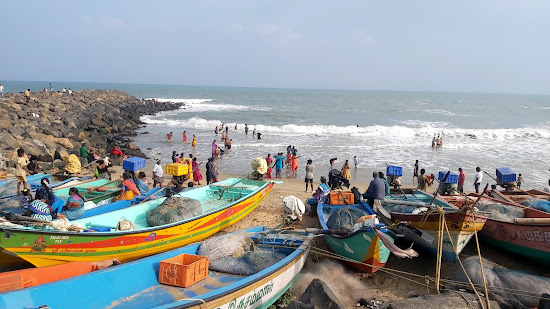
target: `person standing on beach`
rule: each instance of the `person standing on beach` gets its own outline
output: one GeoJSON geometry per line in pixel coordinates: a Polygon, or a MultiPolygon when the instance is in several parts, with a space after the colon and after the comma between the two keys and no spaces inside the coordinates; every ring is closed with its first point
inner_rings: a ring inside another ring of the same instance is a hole
{"type": "Polygon", "coordinates": [[[341,169],[342,174],[344,178],[346,178],[348,181],[350,178],[350,165],[348,160],[347,159],[341,169]]]}
{"type": "Polygon", "coordinates": [[[312,163],[312,159],[308,159],[307,162],[305,169],[306,170],[306,174],[305,179],[306,187],[305,192],[307,192],[308,187],[308,183],[309,183],[311,188],[311,192],[313,192],[313,183],[314,171],[315,167],[312,163]]]}
{"type": "Polygon", "coordinates": [[[268,166],[266,174],[266,178],[268,179],[272,179],[272,171],[273,167],[270,165],[273,163],[273,159],[270,154],[268,154],[266,160],[267,166],[268,166]]]}
{"type": "Polygon", "coordinates": [[[416,179],[418,184],[418,180],[419,164],[419,160],[416,160],[415,163],[413,173],[413,185],[415,182],[415,177],[416,179]]]}
{"type": "Polygon", "coordinates": [[[211,183],[219,182],[217,177],[218,173],[218,169],[217,158],[215,157],[213,157],[211,161],[211,183]]]}
{"type": "Polygon", "coordinates": [[[217,144],[215,139],[212,144],[212,157],[214,157],[218,154],[216,152],[217,148],[217,144]]]}
{"type": "Polygon", "coordinates": [[[418,186],[417,188],[423,191],[426,191],[427,183],[427,179],[425,175],[425,169],[421,169],[420,171],[420,175],[417,178],[418,182],[418,186]]]}
{"type": "Polygon", "coordinates": [[[0,82],[0,98],[3,98],[3,95],[4,87],[0,82]]]}
{"type": "Polygon", "coordinates": [[[21,184],[23,184],[23,188],[27,190],[27,184],[26,177],[27,173],[31,174],[27,167],[29,163],[27,157],[26,157],[23,149],[19,148],[17,151],[18,158],[16,162],[15,175],[17,179],[17,195],[21,195],[21,187],[20,189],[21,184]]]}
{"type": "Polygon", "coordinates": [[[208,158],[206,166],[205,165],[206,171],[206,178],[207,184],[208,186],[211,182],[211,177],[212,163],[211,165],[212,158],[208,158]]]}
{"type": "Polygon", "coordinates": [[[248,126],[249,125],[245,124],[245,135],[249,134],[248,133],[248,126]]]}
{"type": "Polygon", "coordinates": [[[152,177],[154,182],[153,185],[153,189],[157,184],[158,182],[160,188],[161,187],[164,180],[163,177],[163,171],[160,160],[157,160],[156,163],[153,168],[153,177],[152,177]]]}
{"type": "Polygon", "coordinates": [[[195,148],[197,143],[197,139],[195,135],[193,135],[192,146],[194,148],[195,148]]]}
{"type": "Polygon", "coordinates": [[[29,103],[30,101],[30,89],[27,89],[24,93],[26,99],[26,103],[29,103]]]}
{"type": "Polygon", "coordinates": [[[482,172],[480,168],[481,167],[476,167],[476,172],[474,181],[474,185],[476,193],[479,193],[479,188],[481,184],[483,176],[482,172]]]}
{"type": "Polygon", "coordinates": [[[238,126],[236,122],[234,129],[235,129],[236,132],[238,130],[238,126]]]}
{"type": "Polygon", "coordinates": [[[284,163],[284,158],[283,153],[278,153],[278,154],[275,160],[276,160],[275,166],[276,172],[276,178],[281,178],[282,176],[282,171],[284,163]]]}
{"type": "Polygon", "coordinates": [[[338,158],[332,158],[328,161],[330,162],[330,166],[331,170],[334,168],[334,164],[337,159],[338,158]]]}
{"type": "Polygon", "coordinates": [[[298,165],[299,165],[298,158],[296,154],[294,154],[291,159],[291,168],[294,177],[298,176],[297,175],[297,173],[298,165]]]}
{"type": "Polygon", "coordinates": [[[216,126],[214,132],[216,134],[218,134],[218,126],[216,126]]]}
{"type": "Polygon", "coordinates": [[[173,133],[174,132],[169,132],[171,133],[167,134],[167,139],[168,141],[172,141],[173,133]]]}
{"type": "Polygon", "coordinates": [[[225,128],[225,132],[227,136],[228,133],[228,124],[225,128]]]}
{"type": "Polygon", "coordinates": [[[435,148],[436,144],[436,137],[434,134],[432,141],[432,148],[435,148]]]}
{"type": "Polygon", "coordinates": [[[463,193],[464,193],[464,189],[465,177],[466,177],[465,173],[462,168],[459,168],[458,170],[459,172],[457,184],[457,188],[458,192],[463,193]]]}
{"type": "Polygon", "coordinates": [[[187,140],[187,135],[185,130],[183,133],[183,142],[186,142],[187,140]]]}
{"type": "Polygon", "coordinates": [[[354,160],[355,170],[357,168],[358,162],[357,156],[354,156],[354,160]]]}
{"type": "Polygon", "coordinates": [[[254,127],[252,135],[253,136],[253,140],[256,136],[256,130],[254,127]]]}
{"type": "Polygon", "coordinates": [[[177,163],[177,159],[178,157],[176,151],[173,151],[172,158],[172,163],[177,163]]]}

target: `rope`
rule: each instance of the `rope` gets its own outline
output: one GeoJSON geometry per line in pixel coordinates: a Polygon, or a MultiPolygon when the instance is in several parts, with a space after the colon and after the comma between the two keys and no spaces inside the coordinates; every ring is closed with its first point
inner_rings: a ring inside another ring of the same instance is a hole
{"type": "Polygon", "coordinates": [[[490,303],[487,286],[486,278],[483,265],[479,242],[476,225],[475,222],[475,212],[472,212],[473,220],[472,218],[473,223],[475,240],[476,240],[476,244],[481,271],[484,289],[485,293],[485,297],[487,302],[487,309],[491,309],[490,303]]]}

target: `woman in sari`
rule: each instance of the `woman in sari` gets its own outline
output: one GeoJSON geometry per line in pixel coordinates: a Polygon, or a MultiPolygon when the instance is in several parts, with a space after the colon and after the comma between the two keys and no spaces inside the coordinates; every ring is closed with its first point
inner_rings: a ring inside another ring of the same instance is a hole
{"type": "Polygon", "coordinates": [[[192,146],[194,148],[195,148],[197,143],[197,139],[195,135],[193,135],[192,146]]]}
{"type": "Polygon", "coordinates": [[[347,179],[348,181],[350,178],[350,165],[348,160],[346,160],[341,170],[343,177],[347,179]]]}
{"type": "Polygon", "coordinates": [[[200,182],[203,178],[202,174],[200,172],[200,165],[197,161],[196,157],[193,157],[192,166],[193,178],[193,182],[198,185],[201,185],[200,182]]]}
{"type": "Polygon", "coordinates": [[[149,191],[148,182],[146,176],[147,175],[143,172],[139,172],[138,177],[138,181],[137,179],[136,185],[140,193],[140,195],[146,195],[149,191]]]}
{"type": "Polygon", "coordinates": [[[95,175],[97,179],[106,179],[111,180],[111,175],[106,164],[104,160],[99,160],[97,161],[98,165],[96,167],[95,171],[95,175]]]}
{"type": "Polygon", "coordinates": [[[272,179],[272,168],[271,163],[272,165],[273,160],[270,154],[269,153],[266,159],[266,162],[268,167],[266,175],[267,180],[268,179],[272,179]]]}
{"type": "Polygon", "coordinates": [[[43,191],[37,191],[35,196],[35,200],[32,201],[28,207],[27,215],[34,219],[38,219],[48,221],[52,221],[52,217],[51,213],[52,213],[51,207],[46,202],[46,198],[43,191]]]}
{"type": "Polygon", "coordinates": [[[295,153],[291,158],[291,160],[292,172],[294,176],[297,176],[298,162],[298,158],[295,153]]]}
{"type": "Polygon", "coordinates": [[[61,214],[65,215],[67,219],[72,220],[76,219],[82,216],[85,210],[84,207],[84,199],[80,195],[77,188],[73,187],[69,189],[69,197],[65,206],[61,214]]]}
{"type": "Polygon", "coordinates": [[[131,200],[135,198],[136,196],[140,195],[140,191],[139,190],[134,182],[131,177],[131,173],[125,172],[123,174],[123,180],[121,186],[122,190],[120,195],[118,196],[116,200],[131,200]]]}

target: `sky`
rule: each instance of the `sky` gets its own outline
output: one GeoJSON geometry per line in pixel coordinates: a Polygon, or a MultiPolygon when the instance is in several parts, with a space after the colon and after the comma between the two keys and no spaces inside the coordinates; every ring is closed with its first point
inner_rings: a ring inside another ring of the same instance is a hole
{"type": "Polygon", "coordinates": [[[461,1],[391,1],[317,1],[252,1],[185,1],[181,0],[151,1],[32,1],[0,0],[0,80],[99,82],[287,88],[475,92],[550,94],[550,1],[467,0],[461,1]]]}

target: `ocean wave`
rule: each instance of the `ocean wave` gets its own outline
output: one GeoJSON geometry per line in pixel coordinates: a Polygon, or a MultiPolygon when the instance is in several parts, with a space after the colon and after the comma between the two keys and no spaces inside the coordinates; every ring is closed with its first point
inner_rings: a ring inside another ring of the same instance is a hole
{"type": "MultiPolygon", "coordinates": [[[[156,98],[160,102],[185,103],[185,106],[180,109],[180,112],[200,112],[223,111],[241,111],[245,110],[266,111],[271,111],[271,107],[255,105],[253,106],[240,105],[236,104],[218,103],[213,99],[186,99],[164,98],[156,98]]],[[[233,101],[230,98],[229,101],[233,101]]]]}
{"type": "MultiPolygon", "coordinates": [[[[288,124],[279,126],[275,126],[260,124],[249,124],[249,129],[251,133],[255,128],[259,132],[277,135],[291,135],[295,136],[306,135],[320,136],[329,135],[341,135],[355,137],[386,137],[390,139],[397,138],[430,138],[436,135],[441,135],[446,138],[461,139],[470,139],[503,140],[533,138],[534,139],[550,139],[550,126],[544,125],[535,128],[531,127],[507,129],[479,129],[449,128],[449,124],[445,122],[425,122],[410,120],[402,122],[406,125],[383,126],[381,125],[375,125],[364,127],[358,127],[354,125],[346,126],[324,125],[310,125],[288,124]]],[[[156,115],[158,116],[144,116],[140,119],[147,124],[151,124],[212,130],[222,122],[219,120],[207,120],[199,117],[195,117],[179,120],[169,119],[156,115]]],[[[241,131],[245,124],[238,123],[241,131]]],[[[236,123],[228,123],[231,129],[236,123]]]]}

